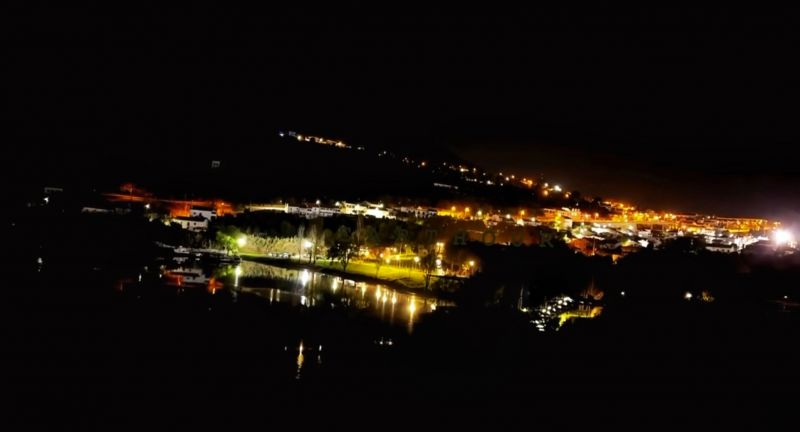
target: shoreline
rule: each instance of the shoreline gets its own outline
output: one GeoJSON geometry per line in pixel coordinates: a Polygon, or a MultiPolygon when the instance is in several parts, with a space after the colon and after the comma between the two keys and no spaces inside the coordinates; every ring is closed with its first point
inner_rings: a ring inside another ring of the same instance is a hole
{"type": "Polygon", "coordinates": [[[242,260],[279,267],[293,269],[308,269],[315,272],[350,279],[359,282],[384,285],[399,291],[403,291],[409,294],[426,297],[437,297],[431,289],[427,290],[423,287],[416,288],[408,286],[399,282],[385,279],[377,278],[361,274],[348,272],[305,262],[300,262],[289,259],[280,259],[263,256],[247,255],[239,255],[242,260]]]}

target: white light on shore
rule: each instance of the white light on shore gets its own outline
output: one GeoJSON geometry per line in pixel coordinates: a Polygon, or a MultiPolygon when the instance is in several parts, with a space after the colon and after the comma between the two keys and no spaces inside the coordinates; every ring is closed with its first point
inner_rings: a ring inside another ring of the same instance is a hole
{"type": "Polygon", "coordinates": [[[773,239],[777,245],[785,245],[794,241],[794,237],[792,233],[787,230],[783,229],[779,229],[774,232],[773,239]]]}

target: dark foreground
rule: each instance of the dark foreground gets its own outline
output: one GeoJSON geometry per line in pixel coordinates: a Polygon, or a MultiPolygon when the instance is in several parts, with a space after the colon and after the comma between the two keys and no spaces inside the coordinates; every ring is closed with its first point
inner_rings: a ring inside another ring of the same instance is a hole
{"type": "MultiPolygon", "coordinates": [[[[228,422],[342,422],[356,426],[364,416],[430,424],[469,423],[474,415],[491,422],[551,425],[607,419],[689,420],[697,416],[726,421],[790,402],[798,397],[800,314],[767,304],[695,303],[653,304],[611,303],[597,319],[577,322],[553,333],[539,333],[520,315],[509,311],[449,309],[422,316],[410,335],[406,327],[387,325],[355,311],[271,305],[261,297],[200,290],[170,288],[153,280],[120,286],[119,270],[74,264],[49,266],[41,271],[22,264],[7,274],[2,303],[4,390],[11,397],[12,419],[27,425],[43,421],[125,424],[166,417],[164,425],[204,424],[212,419],[228,422]]],[[[747,424],[758,425],[775,418],[756,415],[747,424]]]]}

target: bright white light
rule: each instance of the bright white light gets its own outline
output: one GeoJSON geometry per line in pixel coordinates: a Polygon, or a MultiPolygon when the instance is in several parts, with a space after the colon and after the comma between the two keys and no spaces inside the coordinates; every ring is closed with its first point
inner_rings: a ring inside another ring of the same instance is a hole
{"type": "Polygon", "coordinates": [[[308,240],[304,240],[303,243],[303,247],[307,249],[313,246],[313,244],[312,242],[308,240]]]}
{"type": "Polygon", "coordinates": [[[555,185],[554,188],[555,191],[560,192],[563,190],[561,188],[560,185],[555,185]]]}
{"type": "Polygon", "coordinates": [[[684,295],[684,298],[687,300],[691,300],[692,296],[692,293],[687,291],[684,295]]]}
{"type": "Polygon", "coordinates": [[[247,241],[246,242],[246,237],[242,236],[236,240],[237,245],[240,247],[242,247],[246,245],[247,241]]]}
{"type": "Polygon", "coordinates": [[[442,260],[440,259],[436,259],[436,264],[437,266],[441,266],[442,262],[442,260]]]}
{"type": "Polygon", "coordinates": [[[779,229],[774,232],[773,238],[776,244],[780,245],[784,245],[794,241],[794,237],[792,233],[788,231],[783,229],[779,229]]]}
{"type": "Polygon", "coordinates": [[[308,270],[303,270],[300,275],[301,284],[306,285],[310,279],[310,272],[309,274],[308,270]]]}
{"type": "Polygon", "coordinates": [[[241,266],[237,266],[235,269],[235,274],[236,276],[240,276],[242,273],[242,271],[241,266]]]}

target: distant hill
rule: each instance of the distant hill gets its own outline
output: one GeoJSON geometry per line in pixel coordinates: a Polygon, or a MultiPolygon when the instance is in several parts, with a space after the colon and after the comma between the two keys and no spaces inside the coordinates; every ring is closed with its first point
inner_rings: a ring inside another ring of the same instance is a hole
{"type": "Polygon", "coordinates": [[[314,199],[380,200],[389,197],[396,199],[406,197],[433,205],[443,200],[466,199],[504,204],[536,205],[535,193],[521,188],[489,186],[473,181],[466,181],[462,172],[452,167],[469,166],[469,176],[485,179],[481,168],[461,160],[444,150],[434,154],[400,154],[388,149],[366,148],[341,148],[276,136],[229,144],[222,142],[174,143],[156,147],[149,145],[127,145],[129,152],[115,150],[107,154],[102,151],[77,153],[65,148],[38,152],[35,144],[16,156],[17,163],[12,169],[19,183],[38,188],[44,185],[56,185],[68,188],[103,191],[116,190],[121,183],[130,182],[158,194],[177,198],[212,197],[244,202],[259,202],[296,197],[314,199]],[[212,161],[219,161],[218,167],[212,167],[212,161]]]}

